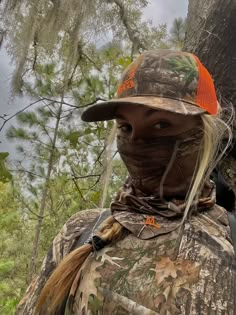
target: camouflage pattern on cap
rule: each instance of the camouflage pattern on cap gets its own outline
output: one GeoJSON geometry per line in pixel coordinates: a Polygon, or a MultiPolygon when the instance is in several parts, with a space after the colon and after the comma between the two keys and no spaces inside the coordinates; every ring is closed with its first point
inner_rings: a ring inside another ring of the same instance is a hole
{"type": "MultiPolygon", "coordinates": [[[[206,80],[208,84],[210,83],[213,88],[210,92],[210,99],[212,98],[213,102],[217,102],[215,94],[213,82],[208,72],[200,63],[196,56],[190,53],[166,50],[155,50],[146,52],[138,57],[125,71],[118,86],[116,97],[112,100],[94,105],[86,110],[82,115],[82,119],[86,121],[96,121],[113,119],[118,105],[123,103],[128,104],[138,104],[148,106],[157,109],[164,110],[187,115],[196,115],[201,114],[207,111],[201,103],[197,102],[199,82],[199,65],[207,72],[207,76],[206,80]]],[[[208,95],[203,94],[203,98],[207,99],[208,95]]],[[[206,85],[206,92],[208,90],[206,85]]]]}
{"type": "Polygon", "coordinates": [[[157,55],[156,51],[150,51],[140,56],[136,61],[132,63],[124,74],[117,91],[117,98],[124,98],[132,96],[157,96],[163,98],[170,98],[189,102],[195,104],[196,95],[198,83],[198,67],[195,60],[191,54],[181,52],[172,52],[165,50],[159,50],[157,55]]]}

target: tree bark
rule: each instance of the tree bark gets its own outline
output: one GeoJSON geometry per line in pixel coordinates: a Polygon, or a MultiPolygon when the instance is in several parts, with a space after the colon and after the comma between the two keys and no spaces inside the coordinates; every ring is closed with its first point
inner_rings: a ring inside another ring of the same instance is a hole
{"type": "Polygon", "coordinates": [[[231,101],[236,108],[236,0],[189,0],[187,23],[187,32],[185,40],[184,50],[195,53],[207,68],[212,75],[214,79],[220,103],[224,108],[231,101]]]}
{"type": "MultiPolygon", "coordinates": [[[[229,108],[230,102],[236,110],[236,0],[189,0],[187,23],[187,31],[185,41],[184,50],[196,54],[212,75],[214,80],[219,102],[224,109],[229,108]]],[[[234,142],[234,147],[231,153],[219,163],[218,168],[223,177],[236,196],[236,142],[234,142]]],[[[234,137],[236,140],[236,127],[234,122],[234,137]]],[[[226,109],[226,117],[230,114],[226,109]]]]}

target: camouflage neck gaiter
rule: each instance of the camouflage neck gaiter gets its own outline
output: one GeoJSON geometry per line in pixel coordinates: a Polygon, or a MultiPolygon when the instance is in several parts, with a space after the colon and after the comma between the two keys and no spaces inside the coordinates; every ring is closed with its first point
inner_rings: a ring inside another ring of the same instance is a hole
{"type": "Polygon", "coordinates": [[[156,139],[145,139],[145,141],[139,142],[133,142],[128,139],[121,136],[117,136],[117,147],[120,155],[123,161],[126,166],[130,176],[130,183],[133,187],[136,196],[147,196],[154,195],[163,198],[163,194],[162,187],[172,167],[175,167],[176,162],[180,161],[189,155],[193,155],[197,156],[202,138],[202,132],[195,129],[189,131],[187,133],[176,136],[172,136],[160,137],[156,139]]]}
{"type": "MultiPolygon", "coordinates": [[[[129,178],[124,185],[119,191],[114,202],[111,203],[111,211],[114,218],[129,231],[137,237],[141,239],[149,239],[159,235],[168,233],[175,230],[181,225],[182,219],[186,206],[186,201],[174,198],[167,201],[154,196],[140,197],[135,196],[130,180],[129,178]]],[[[214,183],[208,180],[205,184],[199,197],[195,200],[191,206],[191,211],[188,215],[196,213],[209,209],[214,206],[216,200],[214,183]]]]}

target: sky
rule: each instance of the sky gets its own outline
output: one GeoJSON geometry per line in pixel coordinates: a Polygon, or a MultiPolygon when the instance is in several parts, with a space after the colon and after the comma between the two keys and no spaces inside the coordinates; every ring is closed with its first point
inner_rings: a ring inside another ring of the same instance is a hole
{"type": "MultiPolygon", "coordinates": [[[[13,114],[30,103],[30,99],[18,97],[13,98],[11,94],[11,87],[10,87],[12,72],[13,74],[14,66],[10,58],[3,46],[0,50],[0,116],[4,114],[11,115],[13,114]]],[[[149,5],[145,8],[144,13],[144,18],[147,19],[152,20],[153,24],[156,25],[164,23],[167,23],[168,29],[169,29],[174,19],[178,17],[187,17],[187,12],[188,0],[149,0],[149,5]]],[[[14,119],[5,125],[3,132],[0,132],[0,152],[5,151],[10,152],[11,155],[15,153],[14,148],[15,144],[5,140],[5,133],[8,127],[14,123],[14,119]]],[[[0,128],[3,121],[0,118],[0,128]]]]}
{"type": "MultiPolygon", "coordinates": [[[[18,97],[13,98],[11,91],[11,79],[14,68],[10,58],[7,54],[5,48],[4,50],[4,46],[0,51],[0,116],[5,114],[10,115],[14,114],[14,113],[27,105],[28,99],[24,98],[18,97]]],[[[11,124],[11,122],[7,123],[9,124],[5,124],[3,131],[0,132],[0,152],[11,152],[15,144],[7,142],[5,138],[5,133],[7,129],[11,124]]],[[[0,119],[0,128],[2,125],[2,119],[0,119]]]]}
{"type": "Polygon", "coordinates": [[[161,24],[163,23],[167,23],[169,29],[174,19],[175,18],[182,17],[186,17],[187,15],[188,4],[188,0],[152,0],[149,5],[145,8],[144,13],[146,17],[147,18],[152,20],[155,25],[161,24]]]}

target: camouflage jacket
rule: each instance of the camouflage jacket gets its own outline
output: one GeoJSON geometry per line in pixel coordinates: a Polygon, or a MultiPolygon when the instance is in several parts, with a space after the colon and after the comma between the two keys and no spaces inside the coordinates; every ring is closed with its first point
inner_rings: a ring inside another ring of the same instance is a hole
{"type": "MultiPolygon", "coordinates": [[[[139,238],[131,233],[122,240],[99,251],[90,255],[82,266],[80,281],[78,284],[73,313],[66,310],[65,315],[124,315],[128,314],[141,315],[207,315],[236,315],[236,260],[231,240],[226,211],[222,208],[216,205],[210,209],[193,216],[180,228],[168,233],[145,240],[139,238]]],[[[34,314],[34,307],[40,291],[49,275],[62,258],[70,251],[78,238],[84,232],[101,211],[97,209],[80,212],[69,219],[55,239],[43,263],[41,273],[31,284],[16,311],[16,315],[29,315],[34,314]]]]}

